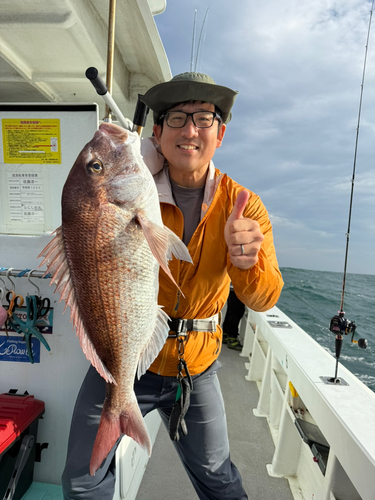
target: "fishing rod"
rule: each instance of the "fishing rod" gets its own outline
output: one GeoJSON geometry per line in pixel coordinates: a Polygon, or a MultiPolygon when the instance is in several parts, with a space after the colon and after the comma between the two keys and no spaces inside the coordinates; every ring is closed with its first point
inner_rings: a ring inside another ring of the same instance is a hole
{"type": "Polygon", "coordinates": [[[143,95],[139,94],[133,120],[133,123],[129,118],[125,118],[110,94],[104,82],[99,75],[97,68],[91,67],[86,70],[85,75],[91,82],[97,92],[103,99],[115,115],[120,124],[125,128],[129,130],[135,131],[140,135],[145,125],[149,108],[141,100],[143,95]]]}
{"type": "Polygon", "coordinates": [[[193,28],[192,43],[191,53],[190,72],[194,71],[193,70],[194,50],[195,38],[196,27],[196,23],[197,9],[195,9],[194,20],[193,28]]]}
{"type": "Polygon", "coordinates": [[[190,72],[195,71],[193,72],[199,71],[198,62],[199,58],[199,54],[202,37],[203,35],[203,41],[201,55],[202,56],[204,42],[205,42],[206,31],[203,32],[204,29],[206,29],[206,22],[208,13],[210,6],[207,9],[201,28],[196,52],[195,57],[195,64],[194,61],[195,37],[196,33],[196,25],[197,9],[195,9],[194,18],[193,28],[192,41],[191,53],[190,68],[190,72]]]}
{"type": "Polygon", "coordinates": [[[352,210],[355,176],[357,156],[359,133],[364,85],[367,60],[368,48],[370,34],[373,9],[375,0],[373,0],[370,13],[365,50],[361,87],[357,126],[356,133],[353,168],[351,184],[351,189],[348,222],[348,227],[346,235],[346,246],[342,290],[340,308],[337,315],[332,318],[330,324],[330,331],[336,335],[335,340],[335,350],[336,364],[334,377],[324,377],[327,383],[336,384],[340,384],[341,380],[337,377],[338,369],[338,364],[344,335],[352,334],[351,342],[357,344],[360,348],[365,349],[368,344],[366,339],[353,340],[356,330],[356,326],[355,322],[345,318],[344,302],[347,268],[349,244],[352,210]]]}
{"type": "MultiPolygon", "coordinates": [[[[198,42],[197,50],[196,54],[196,58],[195,62],[194,71],[197,71],[197,67],[198,63],[200,46],[203,32],[204,28],[205,30],[206,21],[208,13],[210,6],[207,9],[202,25],[198,42]]],[[[205,32],[203,42],[204,44],[205,38],[205,32]]],[[[203,43],[202,46],[203,48],[203,43]]]]}

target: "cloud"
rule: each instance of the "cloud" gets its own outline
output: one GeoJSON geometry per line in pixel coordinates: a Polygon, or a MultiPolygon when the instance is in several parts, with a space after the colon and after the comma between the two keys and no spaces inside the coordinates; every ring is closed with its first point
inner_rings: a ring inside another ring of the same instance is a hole
{"type": "MultiPolygon", "coordinates": [[[[207,28],[198,69],[211,75],[215,81],[239,91],[223,144],[214,157],[215,165],[246,187],[260,195],[272,217],[279,261],[282,266],[341,271],[345,246],[362,74],[371,1],[355,0],[317,0],[313,2],[294,0],[258,2],[231,1],[217,0],[213,3],[206,0],[168,2],[165,13],[155,18],[174,74],[189,70],[194,12],[197,8],[197,35],[209,4],[207,28]],[[192,20],[187,29],[181,29],[180,19],[192,20]]],[[[374,189],[375,185],[375,95],[371,90],[375,85],[375,37],[373,33],[369,45],[358,145],[348,266],[358,272],[375,274],[374,189]]]]}

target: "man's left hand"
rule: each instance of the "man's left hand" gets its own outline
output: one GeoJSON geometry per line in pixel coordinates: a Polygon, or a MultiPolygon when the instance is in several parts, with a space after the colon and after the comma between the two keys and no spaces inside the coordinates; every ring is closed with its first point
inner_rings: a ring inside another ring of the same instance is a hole
{"type": "Polygon", "coordinates": [[[241,269],[249,269],[257,263],[258,259],[258,254],[264,237],[260,230],[259,222],[243,217],[243,212],[249,198],[249,192],[244,190],[239,193],[232,211],[227,221],[224,232],[225,239],[228,247],[228,251],[230,259],[233,265],[241,269]]]}

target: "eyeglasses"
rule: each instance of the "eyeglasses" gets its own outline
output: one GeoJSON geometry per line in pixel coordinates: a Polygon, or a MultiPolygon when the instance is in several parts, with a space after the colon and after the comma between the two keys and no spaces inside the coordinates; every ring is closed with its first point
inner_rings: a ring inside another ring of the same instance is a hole
{"type": "Polygon", "coordinates": [[[216,117],[220,122],[221,120],[220,116],[216,113],[211,111],[199,111],[192,113],[188,113],[181,111],[170,111],[160,116],[160,121],[165,118],[166,124],[171,128],[180,128],[184,127],[187,122],[188,117],[191,116],[194,126],[198,128],[210,128],[213,124],[216,117]]]}

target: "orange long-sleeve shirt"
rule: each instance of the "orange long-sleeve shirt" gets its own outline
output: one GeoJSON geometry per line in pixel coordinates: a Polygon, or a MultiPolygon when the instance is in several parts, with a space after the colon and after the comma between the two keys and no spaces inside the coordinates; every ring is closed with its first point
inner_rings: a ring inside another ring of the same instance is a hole
{"type": "MultiPolygon", "coordinates": [[[[236,268],[230,261],[224,235],[225,224],[232,210],[238,194],[244,188],[215,168],[213,176],[212,196],[208,204],[202,206],[202,218],[188,245],[193,264],[173,259],[169,264],[172,275],[182,290],[184,297],[178,292],[176,287],[161,269],[160,271],[159,304],[163,306],[166,313],[173,318],[193,319],[210,317],[221,311],[227,299],[231,281],[237,295],[244,304],[257,311],[265,311],[274,306],[278,300],[283,284],[277,261],[273,240],[271,224],[266,209],[258,196],[251,192],[243,216],[257,221],[264,236],[257,264],[247,271],[236,268]]],[[[200,373],[207,369],[219,355],[221,347],[222,330],[219,326],[216,332],[190,332],[185,347],[185,357],[191,376],[200,373]]],[[[168,339],[158,356],[149,369],[164,376],[177,376],[178,342],[174,339],[168,339]]],[[[181,238],[183,233],[183,214],[172,202],[161,201],[161,211],[164,224],[181,238]]],[[[168,187],[164,175],[163,185],[164,199],[168,187]]],[[[157,185],[160,181],[160,172],[155,178],[157,185]]]]}

